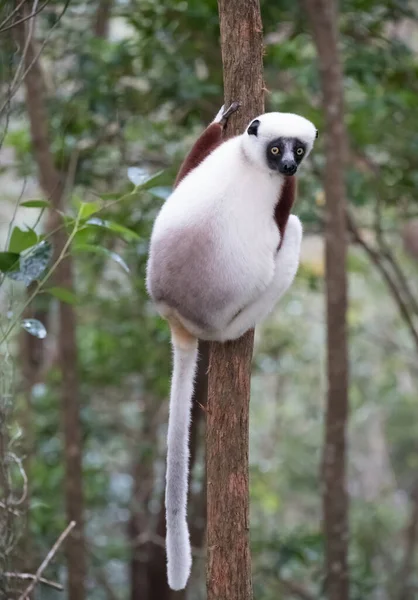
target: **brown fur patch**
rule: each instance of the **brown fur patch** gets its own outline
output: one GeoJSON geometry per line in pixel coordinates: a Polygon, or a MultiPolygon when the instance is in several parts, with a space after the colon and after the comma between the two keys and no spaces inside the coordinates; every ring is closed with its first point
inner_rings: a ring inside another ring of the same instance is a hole
{"type": "Polygon", "coordinates": [[[296,178],[293,176],[284,177],[284,182],[280,197],[275,209],[274,217],[281,235],[280,247],[282,243],[285,230],[296,196],[296,178]]]}
{"type": "Polygon", "coordinates": [[[195,143],[188,155],[181,166],[174,185],[175,188],[180,182],[189,172],[195,168],[216,148],[223,142],[222,137],[223,129],[221,124],[217,123],[211,123],[205,130],[195,143]]]}

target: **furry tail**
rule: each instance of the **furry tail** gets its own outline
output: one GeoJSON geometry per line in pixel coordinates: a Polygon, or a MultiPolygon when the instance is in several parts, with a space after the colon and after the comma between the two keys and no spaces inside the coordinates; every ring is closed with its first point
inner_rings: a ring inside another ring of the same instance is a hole
{"type": "Polygon", "coordinates": [[[197,359],[198,347],[197,340],[184,331],[172,328],[173,360],[173,370],[170,401],[170,411],[168,431],[168,444],[166,486],[166,509],[167,531],[166,543],[167,559],[168,582],[171,589],[178,590],[185,588],[189,577],[192,563],[191,549],[186,517],[188,482],[189,450],[188,445],[191,407],[197,359]]]}

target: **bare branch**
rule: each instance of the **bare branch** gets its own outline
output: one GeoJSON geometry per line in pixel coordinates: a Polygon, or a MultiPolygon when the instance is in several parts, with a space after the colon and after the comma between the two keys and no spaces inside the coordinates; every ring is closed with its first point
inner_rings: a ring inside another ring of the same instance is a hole
{"type": "MultiPolygon", "coordinates": [[[[17,21],[15,21],[9,25],[4,27],[0,27],[0,34],[19,25],[27,21],[32,19],[44,9],[51,0],[47,0],[40,8],[36,8],[39,0],[34,0],[34,8],[30,14],[17,21]]],[[[20,6],[24,4],[24,0],[19,6],[19,7],[15,8],[13,12],[16,12],[20,6]]],[[[5,19],[5,21],[10,20],[10,16],[5,19]]]]}
{"type": "MultiPolygon", "coordinates": [[[[37,576],[29,573],[23,573],[8,572],[4,573],[4,577],[24,580],[31,580],[31,581],[35,580],[36,577],[37,576]]],[[[45,585],[60,591],[63,591],[64,589],[62,585],[56,582],[55,582],[42,577],[38,578],[38,582],[45,585]]]]}
{"type": "Polygon", "coordinates": [[[76,521],[72,521],[62,533],[57,540],[50,550],[38,569],[32,581],[26,589],[21,595],[18,600],[27,600],[30,594],[40,580],[43,572],[51,561],[57,552],[59,548],[64,541],[68,536],[72,530],[76,525],[76,521]]]}
{"type": "Polygon", "coordinates": [[[418,331],[415,325],[409,308],[402,297],[392,275],[389,271],[380,253],[374,248],[362,237],[353,217],[347,213],[347,220],[349,229],[353,235],[355,242],[363,248],[377,268],[385,280],[394,299],[398,306],[400,313],[410,332],[418,352],[418,331]]]}
{"type": "Polygon", "coordinates": [[[8,452],[7,457],[12,459],[17,465],[20,473],[23,480],[23,491],[20,498],[17,500],[10,500],[9,503],[14,506],[17,506],[24,503],[27,496],[28,486],[28,479],[25,471],[23,467],[22,460],[15,455],[14,453],[8,452]]]}

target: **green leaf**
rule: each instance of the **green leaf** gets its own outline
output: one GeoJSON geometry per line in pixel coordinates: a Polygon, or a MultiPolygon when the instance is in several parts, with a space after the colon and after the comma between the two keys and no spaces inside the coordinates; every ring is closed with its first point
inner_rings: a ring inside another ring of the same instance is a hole
{"type": "Polygon", "coordinates": [[[22,328],[32,335],[40,339],[43,339],[48,335],[45,327],[39,320],[35,319],[24,319],[21,324],[22,328]]]}
{"type": "Polygon", "coordinates": [[[93,226],[104,228],[120,235],[120,236],[128,241],[134,240],[138,241],[142,238],[135,232],[130,229],[112,221],[100,219],[96,217],[93,218],[88,220],[86,224],[93,226]]]}
{"type": "Polygon", "coordinates": [[[0,252],[0,271],[4,273],[9,271],[19,266],[19,259],[20,258],[18,253],[10,252],[0,252]]]}
{"type": "Polygon", "coordinates": [[[21,207],[36,208],[50,208],[50,203],[44,200],[29,200],[20,204],[21,207]]]}
{"type": "Polygon", "coordinates": [[[62,301],[71,304],[76,304],[78,301],[77,296],[71,291],[65,288],[59,287],[52,287],[44,290],[44,292],[48,293],[62,301]]]}
{"type": "Polygon", "coordinates": [[[15,253],[19,253],[28,248],[35,245],[38,241],[38,237],[34,230],[30,229],[26,231],[21,230],[18,226],[14,227],[11,237],[8,250],[15,253]]]}
{"type": "Polygon", "coordinates": [[[84,220],[87,219],[93,214],[99,211],[101,207],[100,203],[96,201],[97,202],[80,202],[79,205],[79,216],[80,220],[84,220]]]}
{"type": "Polygon", "coordinates": [[[45,270],[52,256],[52,246],[48,241],[43,240],[24,255],[20,257],[18,269],[12,272],[8,272],[7,276],[12,279],[18,281],[23,281],[28,286],[33,281],[39,279],[45,270]]]}
{"type": "Polygon", "coordinates": [[[172,186],[173,182],[173,174],[170,170],[166,169],[156,173],[150,177],[143,183],[139,185],[137,189],[144,190],[151,189],[155,187],[159,187],[172,186]]]}
{"type": "Polygon", "coordinates": [[[88,244],[78,244],[73,246],[72,250],[76,252],[89,252],[102,255],[106,257],[106,258],[110,258],[116,262],[128,273],[130,272],[129,267],[120,255],[101,246],[96,246],[88,244]]]}

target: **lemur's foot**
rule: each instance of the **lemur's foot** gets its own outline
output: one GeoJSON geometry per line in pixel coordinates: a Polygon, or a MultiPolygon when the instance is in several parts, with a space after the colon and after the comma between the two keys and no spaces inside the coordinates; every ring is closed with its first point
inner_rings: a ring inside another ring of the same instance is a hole
{"type": "Polygon", "coordinates": [[[222,114],[220,122],[225,126],[230,116],[239,109],[241,105],[239,101],[234,101],[229,107],[229,108],[225,110],[222,114]]]}

